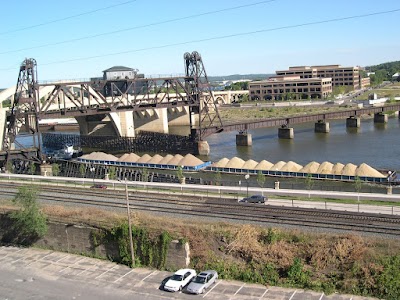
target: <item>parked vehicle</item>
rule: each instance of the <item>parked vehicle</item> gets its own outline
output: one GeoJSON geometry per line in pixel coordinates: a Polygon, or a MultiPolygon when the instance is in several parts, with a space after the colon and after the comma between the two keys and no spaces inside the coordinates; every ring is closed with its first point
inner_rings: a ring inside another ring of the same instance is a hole
{"type": "Polygon", "coordinates": [[[253,196],[242,198],[244,199],[239,200],[239,202],[248,203],[264,203],[268,200],[266,196],[260,195],[251,195],[253,196]]]}
{"type": "Polygon", "coordinates": [[[174,273],[174,275],[165,283],[164,288],[165,290],[173,292],[180,291],[197,275],[196,271],[192,269],[181,269],[174,273]]]}
{"type": "Polygon", "coordinates": [[[209,288],[212,284],[216,282],[216,279],[218,279],[218,273],[214,270],[207,270],[200,273],[191,281],[187,287],[186,291],[193,294],[201,294],[205,292],[205,290],[209,288]]]}

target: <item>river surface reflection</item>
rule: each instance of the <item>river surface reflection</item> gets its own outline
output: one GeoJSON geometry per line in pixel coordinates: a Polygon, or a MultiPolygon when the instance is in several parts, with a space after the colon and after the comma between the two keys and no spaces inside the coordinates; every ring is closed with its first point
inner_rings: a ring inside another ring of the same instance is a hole
{"type": "MultiPolygon", "coordinates": [[[[253,143],[252,147],[242,147],[236,146],[236,132],[230,132],[215,134],[206,138],[210,146],[211,152],[209,156],[200,156],[202,160],[215,162],[225,157],[229,159],[236,156],[244,160],[252,159],[258,162],[265,159],[273,163],[280,161],[293,161],[303,166],[312,161],[321,163],[325,161],[357,164],[366,163],[375,168],[384,169],[400,170],[399,160],[400,154],[400,122],[398,118],[393,117],[385,124],[374,124],[373,119],[362,119],[360,129],[346,129],[345,120],[330,120],[330,132],[326,134],[314,132],[314,123],[297,124],[293,126],[294,130],[294,139],[277,139],[278,128],[264,128],[248,131],[252,135],[253,143]]],[[[170,134],[189,135],[189,127],[170,127],[170,134]]],[[[20,134],[16,139],[26,146],[33,140],[20,134]]]]}

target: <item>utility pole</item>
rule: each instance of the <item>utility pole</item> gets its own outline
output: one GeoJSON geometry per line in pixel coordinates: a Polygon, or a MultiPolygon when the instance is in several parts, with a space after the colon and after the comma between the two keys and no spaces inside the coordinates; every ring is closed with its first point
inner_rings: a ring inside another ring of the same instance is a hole
{"type": "Polygon", "coordinates": [[[130,247],[132,263],[132,267],[134,267],[135,266],[134,253],[133,243],[132,230],[130,214],[129,199],[128,188],[127,181],[125,178],[125,190],[127,207],[128,221],[128,227],[130,243],[130,247]]]}

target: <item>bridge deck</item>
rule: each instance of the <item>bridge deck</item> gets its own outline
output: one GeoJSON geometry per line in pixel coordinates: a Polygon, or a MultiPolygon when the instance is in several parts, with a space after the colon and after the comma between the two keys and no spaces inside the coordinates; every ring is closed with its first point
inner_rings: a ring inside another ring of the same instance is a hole
{"type": "Polygon", "coordinates": [[[213,126],[204,128],[204,136],[212,134],[223,131],[245,131],[253,129],[271,127],[278,127],[283,125],[300,124],[298,123],[315,122],[321,120],[337,119],[341,119],[351,117],[351,116],[358,117],[362,115],[398,111],[400,110],[400,104],[392,104],[384,106],[354,109],[332,112],[298,116],[277,118],[262,119],[245,122],[236,123],[230,124],[225,124],[221,127],[217,127],[213,126]]]}

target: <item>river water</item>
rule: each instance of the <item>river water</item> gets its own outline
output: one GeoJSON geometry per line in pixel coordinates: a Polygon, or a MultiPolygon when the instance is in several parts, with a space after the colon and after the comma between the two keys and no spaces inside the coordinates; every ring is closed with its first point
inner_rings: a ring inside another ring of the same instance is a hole
{"type": "Polygon", "coordinates": [[[400,170],[399,162],[400,152],[400,122],[397,117],[393,117],[385,124],[374,124],[373,119],[361,119],[361,128],[355,129],[346,129],[346,120],[330,120],[330,130],[328,134],[314,132],[314,123],[306,123],[294,125],[294,139],[278,139],[278,128],[264,128],[248,131],[252,135],[253,145],[249,147],[242,147],[236,146],[236,132],[229,132],[211,135],[206,139],[212,151],[208,157],[200,157],[207,160],[217,161],[224,157],[231,158],[236,156],[245,160],[252,159],[258,162],[264,159],[274,163],[281,161],[293,161],[301,165],[314,161],[321,163],[325,161],[357,164],[366,163],[374,168],[383,169],[400,170]]]}
{"type": "MultiPolygon", "coordinates": [[[[373,119],[362,119],[360,129],[346,129],[345,120],[330,120],[330,130],[328,134],[314,132],[314,123],[306,123],[294,125],[294,139],[278,139],[278,128],[262,128],[249,131],[252,136],[253,143],[252,147],[242,147],[236,146],[236,132],[226,132],[212,135],[206,138],[210,146],[211,152],[209,156],[201,156],[202,160],[215,162],[225,157],[229,159],[236,156],[244,160],[252,159],[258,162],[265,159],[273,163],[280,161],[293,161],[303,166],[312,161],[320,163],[325,161],[357,164],[366,163],[374,168],[381,169],[400,170],[399,158],[400,154],[400,122],[397,117],[393,117],[385,124],[374,124],[373,119]]],[[[28,145],[31,139],[21,135],[16,138],[20,143],[28,145]]],[[[172,128],[171,133],[183,133],[189,129],[172,128]]]]}

